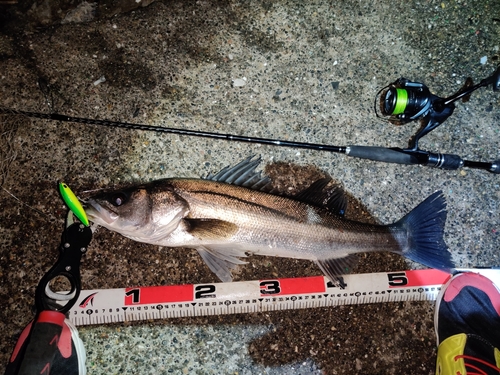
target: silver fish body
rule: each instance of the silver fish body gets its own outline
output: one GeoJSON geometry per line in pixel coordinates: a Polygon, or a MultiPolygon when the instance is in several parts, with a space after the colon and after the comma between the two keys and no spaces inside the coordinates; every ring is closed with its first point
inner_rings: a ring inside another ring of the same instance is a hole
{"type": "Polygon", "coordinates": [[[269,181],[254,172],[259,160],[247,159],[236,166],[222,171],[209,179],[164,179],[118,191],[102,193],[88,199],[86,211],[91,221],[137,241],[169,247],[188,247],[196,249],[213,272],[223,281],[232,281],[231,269],[244,262],[238,259],[252,254],[313,260],[333,282],[338,282],[338,278],[353,262],[355,253],[373,251],[391,251],[435,268],[447,269],[453,267],[450,255],[443,240],[443,231],[446,214],[444,198],[440,192],[435,193],[404,218],[392,225],[373,225],[347,220],[342,216],[347,202],[341,189],[326,189],[327,179],[316,181],[310,188],[293,198],[276,195],[260,190],[269,181]]]}

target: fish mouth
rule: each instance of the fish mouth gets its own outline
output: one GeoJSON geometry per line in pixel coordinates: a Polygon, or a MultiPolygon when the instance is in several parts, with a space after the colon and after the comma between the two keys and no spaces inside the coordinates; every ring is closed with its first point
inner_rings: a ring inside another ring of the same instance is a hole
{"type": "Polygon", "coordinates": [[[112,224],[118,219],[119,215],[105,208],[101,205],[94,199],[90,198],[84,202],[84,208],[86,213],[90,220],[98,224],[112,224]]]}

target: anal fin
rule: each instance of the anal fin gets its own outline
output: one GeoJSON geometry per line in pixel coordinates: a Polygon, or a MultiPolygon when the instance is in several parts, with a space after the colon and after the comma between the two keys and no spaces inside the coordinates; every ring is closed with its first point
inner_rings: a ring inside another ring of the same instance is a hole
{"type": "Polygon", "coordinates": [[[347,273],[353,268],[357,261],[357,257],[354,253],[340,258],[317,259],[315,262],[323,272],[330,280],[334,285],[339,287],[344,288],[345,286],[342,276],[347,273]]]}

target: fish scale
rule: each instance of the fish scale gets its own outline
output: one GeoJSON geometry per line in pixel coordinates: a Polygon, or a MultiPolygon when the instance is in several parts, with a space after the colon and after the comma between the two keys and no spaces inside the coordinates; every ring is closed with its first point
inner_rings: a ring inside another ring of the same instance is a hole
{"type": "MultiPolygon", "coordinates": [[[[204,191],[197,190],[198,186],[189,191],[192,185],[198,185],[192,180],[177,180],[173,179],[168,182],[180,196],[189,203],[190,217],[226,220],[238,224],[239,231],[228,240],[236,244],[243,243],[247,244],[249,252],[261,255],[276,256],[277,247],[276,242],[280,244],[279,253],[291,258],[314,259],[319,256],[323,248],[327,251],[333,247],[348,254],[351,246],[355,245],[358,252],[361,247],[366,246],[368,250],[381,247],[386,250],[398,250],[399,244],[394,239],[394,235],[387,227],[358,223],[337,217],[305,204],[282,197],[272,196],[271,204],[268,194],[252,194],[254,200],[248,201],[249,191],[238,186],[217,184],[211,185],[209,181],[203,181],[204,191]],[[319,218],[320,223],[310,222],[311,211],[319,218]],[[278,232],[275,227],[277,221],[281,224],[278,232]],[[217,202],[217,209],[214,208],[214,202],[217,202]],[[240,214],[245,211],[245,215],[240,214]]],[[[197,243],[185,245],[197,246],[197,243]]]]}

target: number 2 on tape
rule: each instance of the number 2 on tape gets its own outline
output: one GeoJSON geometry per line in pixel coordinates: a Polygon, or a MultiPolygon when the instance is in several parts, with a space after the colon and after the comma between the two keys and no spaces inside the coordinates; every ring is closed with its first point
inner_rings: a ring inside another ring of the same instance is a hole
{"type": "Polygon", "coordinates": [[[215,291],[216,291],[216,287],[217,286],[208,284],[206,285],[197,285],[195,288],[195,299],[210,298],[216,298],[215,291]]]}

